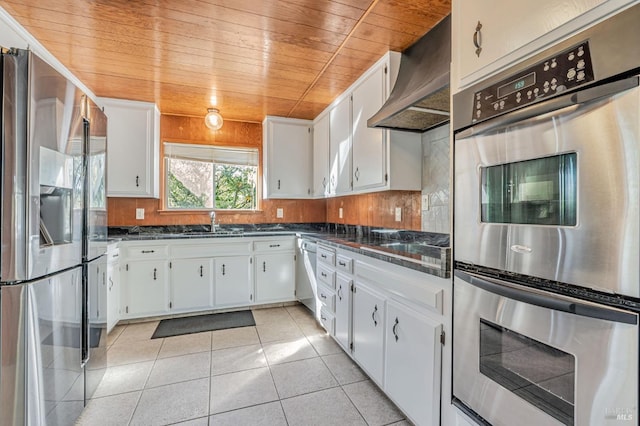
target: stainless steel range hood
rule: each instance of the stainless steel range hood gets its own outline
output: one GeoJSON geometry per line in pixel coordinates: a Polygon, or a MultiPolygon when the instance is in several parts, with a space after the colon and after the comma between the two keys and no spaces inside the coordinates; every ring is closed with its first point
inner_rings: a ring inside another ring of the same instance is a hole
{"type": "Polygon", "coordinates": [[[389,98],[379,111],[367,121],[368,127],[377,127],[422,132],[445,123],[449,121],[450,99],[449,91],[451,52],[451,16],[449,15],[443,19],[420,39],[402,53],[398,76],[389,98]]]}

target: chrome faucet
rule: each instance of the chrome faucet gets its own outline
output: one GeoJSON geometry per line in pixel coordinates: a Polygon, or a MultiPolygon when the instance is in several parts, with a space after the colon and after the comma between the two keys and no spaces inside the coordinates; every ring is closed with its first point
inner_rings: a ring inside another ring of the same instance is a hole
{"type": "Polygon", "coordinates": [[[209,232],[216,232],[217,224],[215,223],[216,215],[215,211],[211,211],[210,213],[211,227],[211,231],[209,232]]]}

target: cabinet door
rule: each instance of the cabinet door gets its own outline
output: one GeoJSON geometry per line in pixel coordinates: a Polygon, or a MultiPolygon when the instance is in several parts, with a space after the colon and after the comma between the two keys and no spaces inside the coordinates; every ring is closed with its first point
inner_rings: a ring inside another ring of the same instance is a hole
{"type": "Polygon", "coordinates": [[[416,424],[439,424],[440,418],[440,388],[442,348],[440,340],[443,325],[394,301],[387,301],[386,332],[385,380],[384,389],[388,394],[409,417],[416,424]]]}
{"type": "Polygon", "coordinates": [[[216,257],[214,260],[215,271],[214,292],[214,302],[216,306],[246,305],[252,303],[253,299],[253,284],[250,278],[250,256],[229,256],[227,257],[216,257]]]}
{"type": "Polygon", "coordinates": [[[382,63],[373,73],[354,89],[352,105],[353,123],[353,190],[384,186],[386,182],[387,169],[386,140],[386,130],[367,127],[367,120],[377,112],[383,104],[386,96],[385,81],[387,65],[382,63]]]}
{"type": "Polygon", "coordinates": [[[256,263],[255,267],[256,273],[256,302],[262,303],[266,302],[287,301],[296,299],[295,298],[294,257],[293,253],[288,252],[284,253],[255,255],[255,259],[256,263]]]}
{"type": "Polygon", "coordinates": [[[542,37],[553,30],[605,2],[604,0],[580,0],[569,2],[560,2],[553,0],[543,0],[532,2],[486,0],[482,1],[454,1],[452,5],[453,61],[457,66],[460,79],[464,79],[475,72],[483,71],[464,84],[470,83],[506,64],[500,64],[495,61],[542,37]],[[480,52],[474,43],[474,39],[481,47],[480,52]]]}
{"type": "Polygon", "coordinates": [[[213,286],[211,268],[212,270],[212,260],[209,258],[196,258],[194,259],[177,259],[172,261],[170,265],[170,285],[171,293],[170,306],[173,311],[189,311],[206,309],[213,307],[213,286]]]}
{"type": "Polygon", "coordinates": [[[107,303],[108,307],[107,318],[107,333],[116,325],[120,318],[120,273],[119,262],[115,261],[116,262],[109,262],[107,268],[107,303]]]}
{"type": "Polygon", "coordinates": [[[159,179],[159,113],[155,105],[150,103],[107,99],[102,99],[108,119],[107,130],[108,134],[107,167],[107,195],[114,197],[158,197],[159,179]]]}
{"type": "Polygon", "coordinates": [[[138,317],[168,313],[168,301],[167,278],[168,261],[158,260],[156,261],[148,261],[130,262],[125,266],[124,277],[125,277],[126,307],[125,315],[128,317],[138,317]]]}
{"type": "Polygon", "coordinates": [[[338,274],[336,281],[336,295],[335,318],[335,338],[340,345],[348,352],[350,352],[349,344],[350,342],[350,326],[351,296],[352,278],[338,274]]]}
{"type": "Polygon", "coordinates": [[[383,363],[384,321],[385,301],[383,296],[357,282],[353,299],[353,354],[355,358],[374,381],[382,386],[383,380],[383,363]]]}
{"type": "Polygon", "coordinates": [[[352,191],[351,172],[351,157],[352,153],[351,146],[351,98],[347,96],[334,107],[330,112],[330,195],[343,194],[352,191]]]}
{"type": "Polygon", "coordinates": [[[313,133],[313,195],[316,197],[322,197],[329,194],[329,182],[330,178],[329,171],[329,160],[330,156],[329,141],[329,114],[326,114],[315,123],[313,133]]]}
{"type": "Polygon", "coordinates": [[[268,119],[266,121],[266,133],[265,172],[267,176],[266,198],[306,198],[311,196],[312,178],[312,149],[311,122],[306,120],[268,119]]]}

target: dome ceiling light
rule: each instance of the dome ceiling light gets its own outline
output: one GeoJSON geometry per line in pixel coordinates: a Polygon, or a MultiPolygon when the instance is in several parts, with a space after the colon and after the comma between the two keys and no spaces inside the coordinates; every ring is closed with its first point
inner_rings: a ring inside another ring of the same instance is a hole
{"type": "Polygon", "coordinates": [[[218,109],[214,108],[209,108],[206,116],[205,117],[205,124],[209,129],[214,130],[218,130],[222,127],[223,123],[223,119],[218,109]]]}

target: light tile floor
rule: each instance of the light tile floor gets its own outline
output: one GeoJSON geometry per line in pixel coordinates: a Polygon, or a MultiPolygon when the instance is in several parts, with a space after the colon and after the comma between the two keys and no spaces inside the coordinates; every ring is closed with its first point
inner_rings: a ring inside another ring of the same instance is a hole
{"type": "Polygon", "coordinates": [[[317,324],[308,310],[302,304],[287,307],[254,310],[255,326],[150,340],[158,321],[116,327],[108,336],[108,369],[92,400],[87,405],[76,425],[181,425],[284,426],[411,425],[400,412],[341,349],[317,324]]]}

